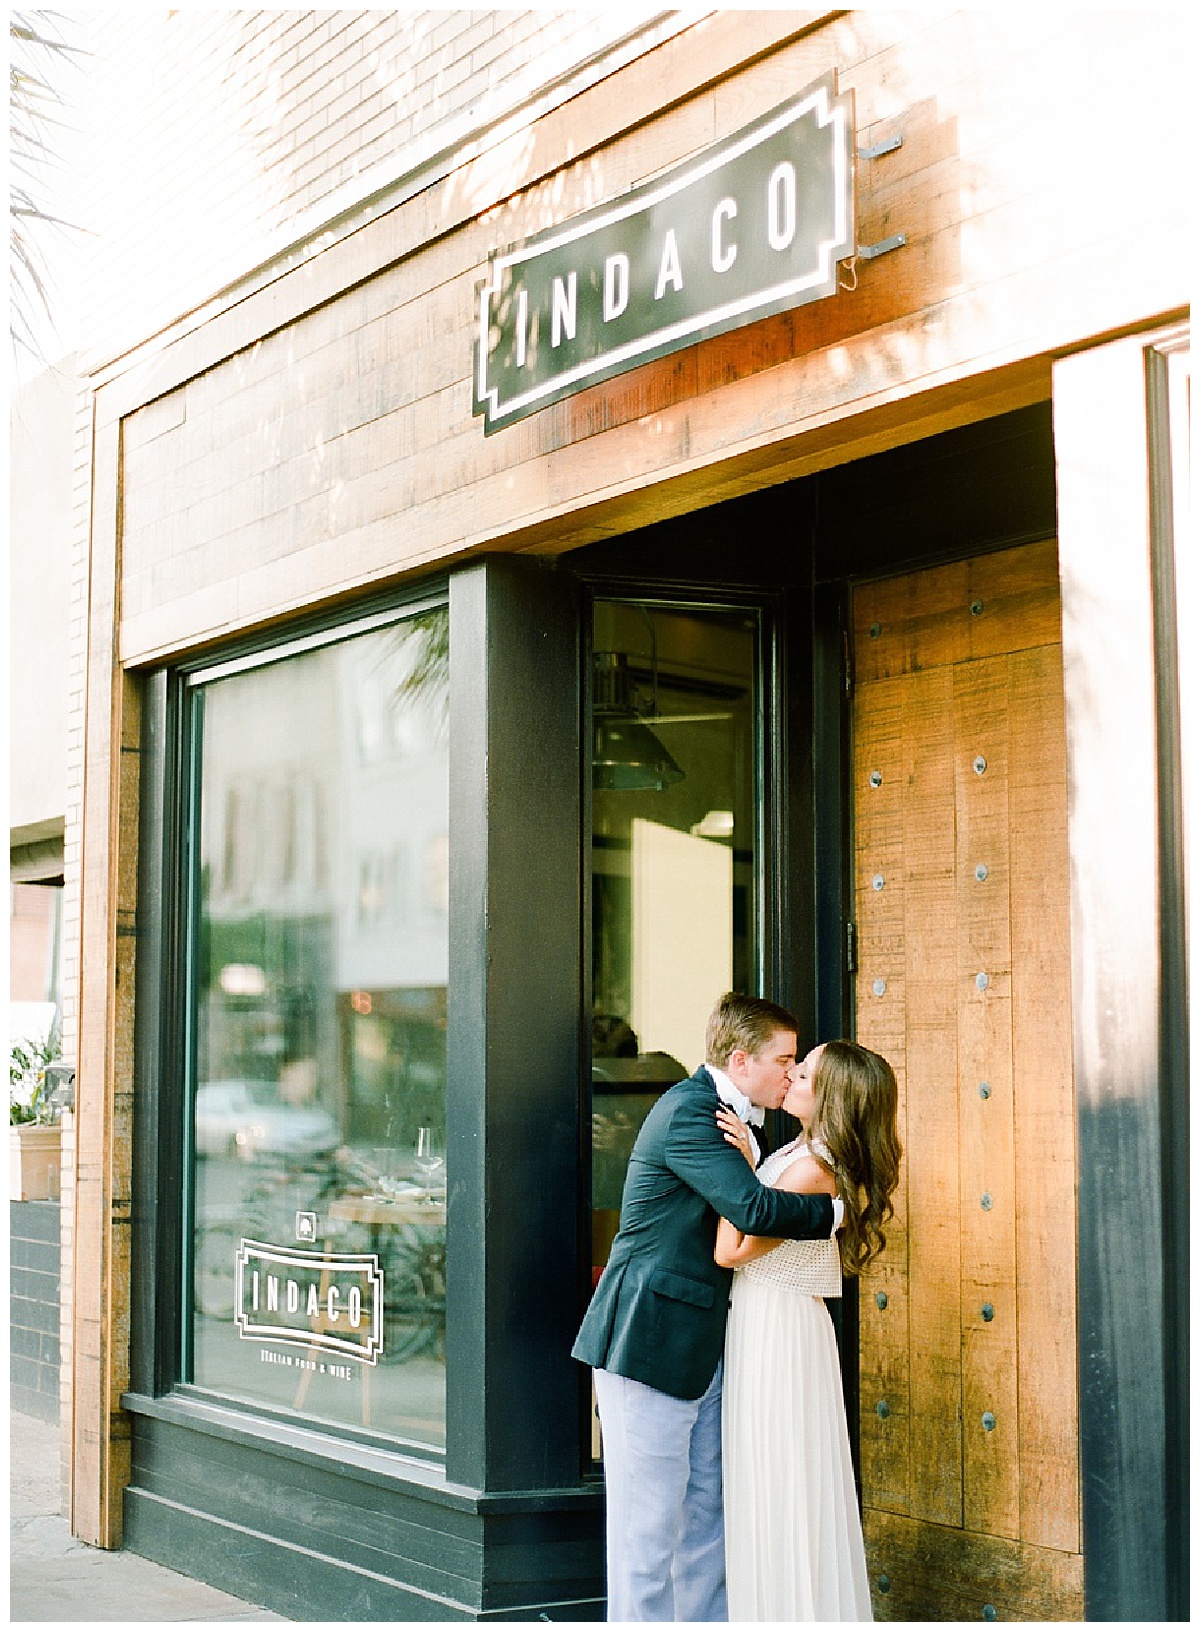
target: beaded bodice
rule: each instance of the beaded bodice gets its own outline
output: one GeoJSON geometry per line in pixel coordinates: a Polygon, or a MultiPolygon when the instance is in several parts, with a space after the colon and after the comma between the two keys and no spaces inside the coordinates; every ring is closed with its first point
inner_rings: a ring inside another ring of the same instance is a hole
{"type": "MultiPolygon", "coordinates": [[[[837,1242],[835,1238],[826,1240],[803,1240],[785,1241],[769,1253],[744,1265],[736,1272],[751,1280],[764,1282],[803,1294],[824,1297],[840,1296],[842,1291],[840,1257],[837,1242]]],[[[783,1147],[766,1158],[758,1170],[758,1176],[764,1184],[773,1186],[789,1165],[800,1157],[813,1153],[824,1157],[826,1153],[820,1145],[811,1146],[805,1141],[799,1140],[783,1147]]]]}

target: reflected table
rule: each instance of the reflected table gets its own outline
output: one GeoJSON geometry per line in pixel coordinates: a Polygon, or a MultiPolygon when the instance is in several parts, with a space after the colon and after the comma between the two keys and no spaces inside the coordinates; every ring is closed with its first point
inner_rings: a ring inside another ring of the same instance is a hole
{"type": "MultiPolygon", "coordinates": [[[[377,1258],[383,1283],[385,1352],[380,1358],[396,1362],[424,1353],[440,1357],[444,1340],[445,1304],[445,1190],[426,1190],[414,1186],[390,1195],[344,1195],[330,1201],[325,1211],[329,1224],[365,1226],[369,1233],[369,1251],[377,1258]]],[[[373,1367],[361,1362],[364,1426],[370,1426],[370,1377],[373,1367]]],[[[300,1380],[294,1408],[303,1408],[310,1373],[300,1380]]]]}

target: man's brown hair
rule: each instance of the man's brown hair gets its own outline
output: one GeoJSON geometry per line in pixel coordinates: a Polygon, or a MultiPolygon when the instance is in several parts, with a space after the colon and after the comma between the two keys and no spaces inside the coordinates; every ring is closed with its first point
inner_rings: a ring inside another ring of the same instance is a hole
{"type": "Polygon", "coordinates": [[[757,1054],[779,1030],[796,1034],[799,1028],[795,1017],[785,1009],[769,1000],[728,991],[719,999],[708,1020],[706,1031],[706,1061],[723,1069],[734,1051],[740,1049],[752,1055],[757,1054]]]}

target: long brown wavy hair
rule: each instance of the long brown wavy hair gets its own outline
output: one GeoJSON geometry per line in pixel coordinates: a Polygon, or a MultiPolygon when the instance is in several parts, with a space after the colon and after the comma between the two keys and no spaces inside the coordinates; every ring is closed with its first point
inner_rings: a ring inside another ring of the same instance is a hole
{"type": "Polygon", "coordinates": [[[845,1204],[845,1221],[839,1237],[843,1271],[857,1276],[886,1246],[884,1225],[893,1214],[892,1197],[898,1183],[902,1148],[898,1133],[898,1087],[892,1067],[882,1056],[856,1043],[841,1039],[827,1042],[819,1056],[813,1082],[813,1115],[808,1137],[822,1140],[830,1153],[832,1169],[845,1204]]]}

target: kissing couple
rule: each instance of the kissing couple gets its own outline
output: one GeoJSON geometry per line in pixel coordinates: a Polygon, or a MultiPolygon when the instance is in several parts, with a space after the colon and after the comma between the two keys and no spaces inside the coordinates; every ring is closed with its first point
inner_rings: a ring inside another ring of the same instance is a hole
{"type": "Polygon", "coordinates": [[[571,1353],[593,1369],[604,1451],[609,1621],[871,1620],[872,1614],[834,1330],[823,1299],[841,1294],[843,1273],[857,1274],[882,1248],[900,1161],[895,1073],[882,1057],[849,1041],[820,1044],[798,1062],[796,1018],[770,1001],[727,992],[708,1018],[705,1065],[659,1097],[639,1132],[629,1161],[617,1236],[571,1353]],[[765,1110],[783,1108],[801,1122],[802,1134],[761,1163],[757,1135],[765,1110]]]}

